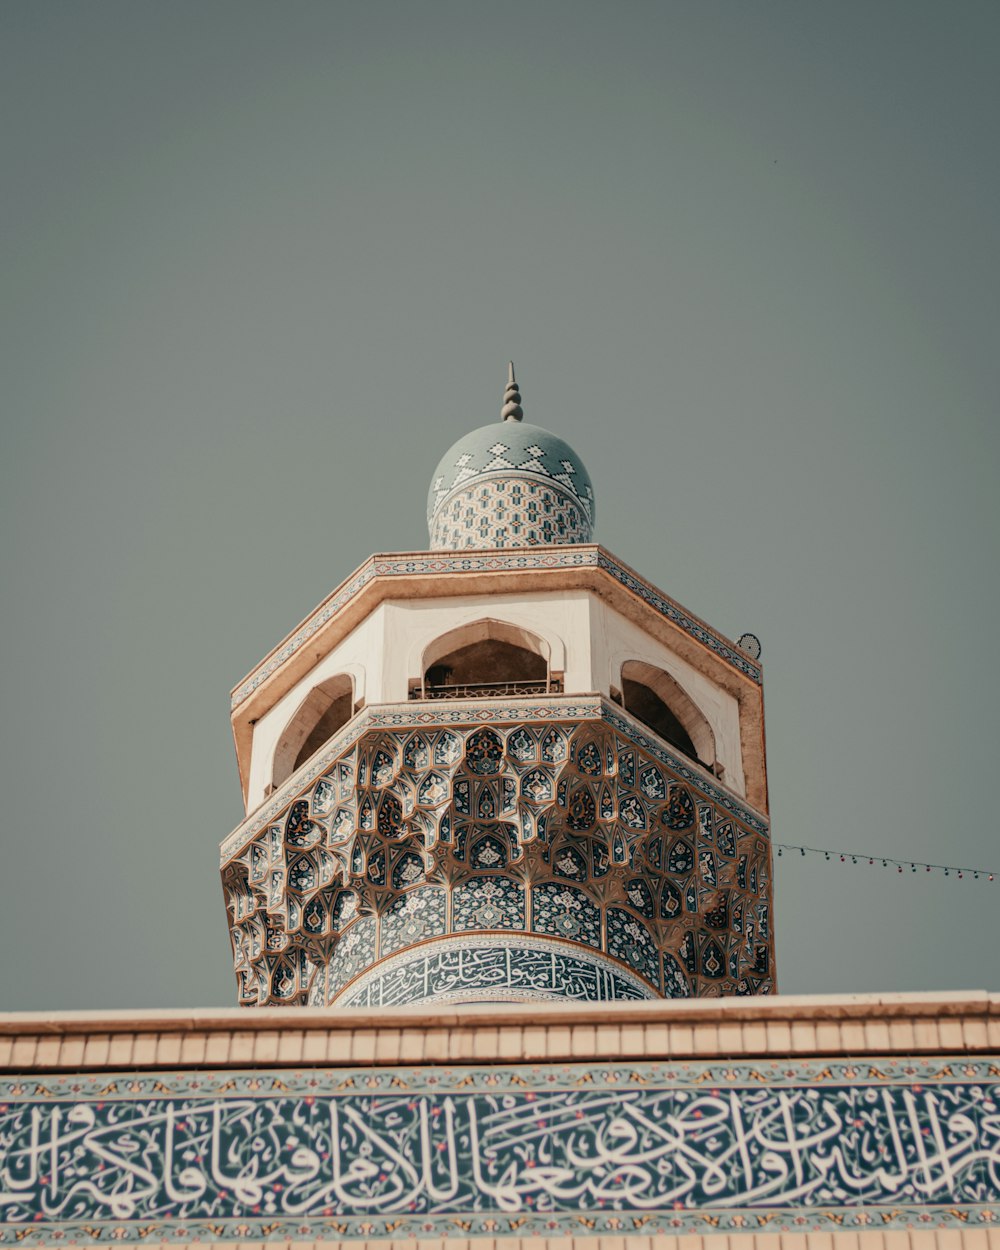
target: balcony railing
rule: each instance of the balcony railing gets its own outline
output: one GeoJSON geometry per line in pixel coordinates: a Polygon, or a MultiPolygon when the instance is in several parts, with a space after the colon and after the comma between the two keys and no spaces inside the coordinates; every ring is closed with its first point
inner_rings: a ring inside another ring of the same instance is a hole
{"type": "Polygon", "coordinates": [[[423,687],[416,686],[409,691],[410,700],[451,700],[540,696],[562,693],[562,679],[555,678],[549,681],[539,680],[521,680],[487,683],[482,682],[461,684],[427,684],[423,687]]]}

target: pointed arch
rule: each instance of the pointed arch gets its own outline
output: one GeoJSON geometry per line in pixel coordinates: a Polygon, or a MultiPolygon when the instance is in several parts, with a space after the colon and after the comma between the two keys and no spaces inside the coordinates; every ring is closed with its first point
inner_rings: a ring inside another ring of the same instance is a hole
{"type": "Polygon", "coordinates": [[[274,752],[272,768],[271,790],[276,789],[316,751],[353,717],[354,711],[354,683],[350,674],[340,673],[327,679],[312,689],[299,706],[283,731],[274,752]]]}
{"type": "Polygon", "coordinates": [[[432,641],[424,650],[421,660],[421,697],[444,697],[447,691],[480,688],[485,692],[492,687],[507,687],[505,693],[517,693],[517,686],[531,687],[522,693],[538,693],[551,689],[550,645],[544,638],[522,627],[492,618],[482,618],[451,630],[432,641]]]}
{"type": "Polygon", "coordinates": [[[715,736],[707,719],[690,697],[670,674],[655,666],[641,661],[631,660],[622,664],[620,684],[624,708],[668,743],[712,772],[716,770],[716,753],[715,736]]]}

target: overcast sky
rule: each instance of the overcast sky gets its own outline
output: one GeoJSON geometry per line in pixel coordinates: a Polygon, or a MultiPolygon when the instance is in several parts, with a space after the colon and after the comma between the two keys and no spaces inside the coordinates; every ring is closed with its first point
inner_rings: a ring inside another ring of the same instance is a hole
{"type": "MultiPolygon", "coordinates": [[[[236,1002],[216,854],[243,811],[228,720],[228,690],[369,553],[425,547],[424,498],[437,458],[463,432],[498,417],[508,357],[522,380],[525,418],[568,439],[596,484],[599,541],[725,635],[753,630],[762,639],[774,840],[988,868],[1000,867],[993,789],[998,769],[998,522],[1000,5],[987,3],[609,2],[305,3],[6,0],[0,11],[0,347],[4,396],[0,494],[2,583],[0,1009],[203,1006],[236,1002]]],[[[776,865],[777,972],[784,992],[997,988],[1000,884],[785,856],[776,865]]]]}

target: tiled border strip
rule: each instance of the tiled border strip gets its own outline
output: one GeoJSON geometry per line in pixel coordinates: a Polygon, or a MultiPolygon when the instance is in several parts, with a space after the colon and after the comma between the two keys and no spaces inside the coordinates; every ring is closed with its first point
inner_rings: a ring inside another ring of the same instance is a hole
{"type": "Polygon", "coordinates": [[[758,685],[762,679],[761,666],[700,620],[689,613],[598,545],[477,551],[380,554],[372,556],[357,569],[233,690],[230,707],[235,710],[268,678],[373,579],[445,573],[460,574],[570,568],[598,568],[607,572],[619,583],[758,685]]]}
{"type": "Polygon", "coordinates": [[[0,1077],[5,1144],[12,1143],[0,1243],[44,1244],[57,1233],[106,1245],[134,1231],[150,1245],[187,1237],[192,1224],[235,1242],[245,1238],[244,1221],[259,1237],[283,1239],[318,1227],[333,1236],[512,1234],[589,1231],[697,1232],[709,1225],[723,1233],[761,1225],[778,1232],[851,1229],[986,1226],[1000,1214],[994,1155],[995,1127],[977,1116],[999,1057],[910,1057],[757,1063],[639,1062],[347,1069],[136,1072],[0,1077]],[[715,1164],[738,1154],[746,1160],[721,1193],[715,1164]],[[854,1130],[868,1119],[873,1145],[859,1158],[854,1130]],[[586,1177],[575,1191],[564,1190],[566,1164],[586,1177]],[[370,1192],[378,1167],[366,1170],[365,1158],[382,1163],[384,1190],[370,1192]],[[795,1156],[796,1166],[774,1176],[775,1154],[795,1156]],[[681,1148],[688,1166],[675,1170],[668,1161],[681,1148]],[[307,1158],[287,1156],[291,1146],[306,1147],[307,1158]],[[443,1170],[432,1166],[441,1151],[450,1161],[443,1170]],[[892,1159],[887,1168],[880,1165],[879,1143],[892,1159]],[[85,1167],[98,1184],[75,1179],[85,1167]],[[532,1200],[549,1193],[551,1205],[532,1200]]]}
{"type": "Polygon", "coordinates": [[[691,615],[644,579],[601,548],[597,548],[597,565],[667,618],[757,684],[762,682],[762,668],[751,657],[733,646],[723,637],[697,618],[691,615]]]}
{"type": "Polygon", "coordinates": [[[370,988],[403,975],[408,968],[434,966],[435,962],[458,952],[474,957],[488,942],[490,955],[497,954],[503,971],[505,959],[521,950],[532,957],[558,962],[560,970],[543,989],[511,979],[509,966],[505,982],[491,976],[479,989],[460,984],[452,991],[399,999],[391,1006],[430,1000],[439,1005],[449,1002],[553,1002],[565,997],[559,982],[580,973],[594,977],[593,991],[586,1000],[579,994],[576,1001],[649,1000],[661,993],[660,983],[652,984],[620,959],[602,950],[550,934],[524,930],[490,934],[486,939],[481,932],[451,932],[389,954],[364,968],[336,992],[328,1005],[374,1009],[391,1004],[364,1002],[364,995],[370,988]]]}

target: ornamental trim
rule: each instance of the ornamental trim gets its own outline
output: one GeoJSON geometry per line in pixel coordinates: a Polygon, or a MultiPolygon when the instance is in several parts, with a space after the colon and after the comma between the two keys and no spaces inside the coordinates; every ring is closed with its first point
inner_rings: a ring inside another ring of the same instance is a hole
{"type": "Polygon", "coordinates": [[[588,545],[502,550],[470,554],[466,551],[379,555],[370,557],[316,609],[306,620],[236,687],[231,696],[231,709],[235,711],[269,678],[373,579],[446,573],[453,574],[575,568],[599,568],[610,574],[617,582],[644,600],[647,604],[757,685],[763,680],[761,666],[719,634],[687,612],[601,547],[588,545]]]}
{"type": "Polygon", "coordinates": [[[1000,1216],[1000,1117],[997,1113],[998,1057],[952,1056],[806,1060],[536,1064],[181,1072],[107,1071],[59,1076],[34,1073],[0,1079],[0,1244],[35,1246],[306,1240],[681,1234],[685,1232],[789,1232],[990,1227],[1000,1216]]]}

